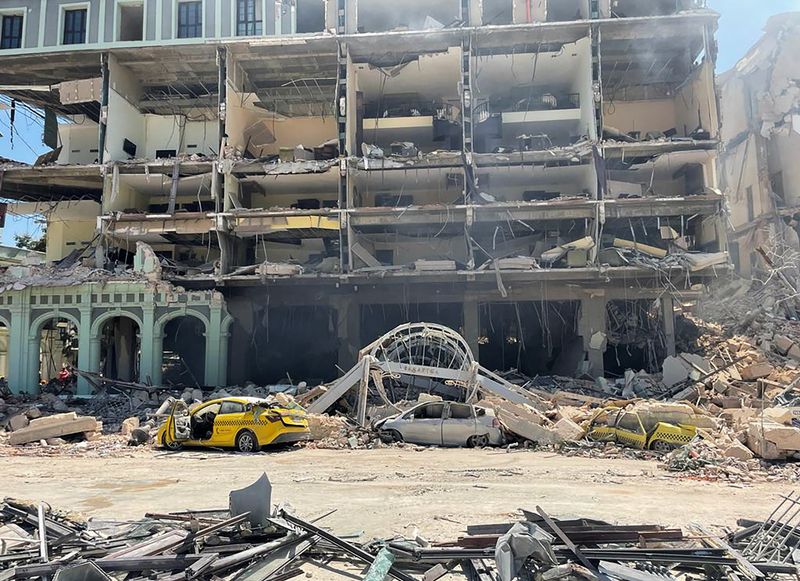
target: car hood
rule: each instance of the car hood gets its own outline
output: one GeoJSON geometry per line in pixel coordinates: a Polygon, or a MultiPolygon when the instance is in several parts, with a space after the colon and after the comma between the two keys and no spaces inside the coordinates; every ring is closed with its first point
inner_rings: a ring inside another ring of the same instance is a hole
{"type": "Polygon", "coordinates": [[[375,421],[373,424],[374,428],[379,428],[381,427],[389,421],[397,419],[397,418],[402,414],[398,413],[393,415],[385,417],[375,421]]]}

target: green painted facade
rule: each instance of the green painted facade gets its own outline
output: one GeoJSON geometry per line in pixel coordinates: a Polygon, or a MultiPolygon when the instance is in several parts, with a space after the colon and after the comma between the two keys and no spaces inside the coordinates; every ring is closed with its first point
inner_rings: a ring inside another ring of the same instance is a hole
{"type": "MultiPolygon", "coordinates": [[[[205,332],[205,365],[203,382],[207,386],[225,386],[227,378],[229,328],[233,320],[227,310],[223,295],[216,291],[184,291],[163,283],[119,281],[106,281],[59,287],[33,286],[0,294],[0,322],[9,329],[8,382],[12,391],[18,393],[34,393],[38,391],[40,362],[40,335],[45,324],[54,319],[66,319],[78,328],[78,369],[99,372],[101,363],[101,336],[104,323],[116,317],[127,317],[135,322],[139,330],[141,347],[139,365],[140,378],[150,378],[154,385],[161,384],[164,328],[170,320],[183,316],[193,317],[202,322],[205,332]]],[[[90,385],[79,379],[78,394],[90,394],[90,385]]]]}

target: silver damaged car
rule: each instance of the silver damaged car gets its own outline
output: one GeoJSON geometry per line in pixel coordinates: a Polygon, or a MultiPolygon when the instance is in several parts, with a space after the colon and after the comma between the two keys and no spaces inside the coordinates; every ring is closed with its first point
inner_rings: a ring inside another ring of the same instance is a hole
{"type": "Polygon", "coordinates": [[[503,445],[503,436],[499,423],[492,410],[468,404],[449,402],[426,402],[418,405],[402,413],[377,421],[375,427],[384,442],[405,442],[429,445],[482,447],[492,445],[503,445]]]}

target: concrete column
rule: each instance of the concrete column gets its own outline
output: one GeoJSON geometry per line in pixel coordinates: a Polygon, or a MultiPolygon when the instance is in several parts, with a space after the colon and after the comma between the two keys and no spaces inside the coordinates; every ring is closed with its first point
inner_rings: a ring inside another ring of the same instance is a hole
{"type": "Polygon", "coordinates": [[[219,375],[220,365],[220,360],[222,356],[221,336],[221,320],[222,316],[221,309],[216,305],[212,305],[209,325],[205,333],[206,344],[205,349],[205,358],[204,383],[208,386],[218,386],[222,385],[219,375]]]}
{"type": "Polygon", "coordinates": [[[346,371],[353,367],[357,361],[358,353],[362,346],[360,334],[360,306],[354,299],[347,297],[343,297],[338,300],[336,305],[337,315],[337,334],[339,341],[339,349],[338,364],[341,369],[346,371]]]}
{"type": "Polygon", "coordinates": [[[463,305],[463,335],[469,346],[472,351],[475,360],[479,361],[479,344],[478,342],[480,334],[480,315],[479,304],[476,298],[465,298],[463,305]]]}
{"type": "MultiPolygon", "coordinates": [[[[92,318],[91,289],[81,291],[81,299],[79,337],[78,369],[94,372],[99,371],[100,351],[100,337],[92,337],[92,318]]],[[[87,395],[91,394],[91,385],[84,379],[78,376],[77,387],[77,394],[82,395],[87,395]]]]}
{"type": "Polygon", "coordinates": [[[25,387],[23,393],[32,393],[34,394],[39,392],[40,367],[40,334],[31,329],[27,336],[26,362],[25,369],[26,375],[24,381],[25,387]]]}
{"type": "Polygon", "coordinates": [[[604,353],[607,345],[606,330],[606,298],[602,296],[595,296],[590,298],[586,298],[581,301],[581,319],[579,325],[589,366],[588,373],[594,377],[604,376],[604,353]]]}
{"type": "Polygon", "coordinates": [[[674,305],[674,298],[670,295],[664,295],[661,300],[661,305],[664,322],[664,329],[666,345],[666,356],[676,356],[676,350],[675,324],[674,305]]]}
{"type": "Polygon", "coordinates": [[[153,333],[152,347],[151,352],[152,352],[151,359],[152,363],[151,374],[152,384],[157,386],[162,384],[162,370],[163,348],[163,329],[155,329],[153,333]]]}
{"type": "MultiPolygon", "coordinates": [[[[155,306],[151,303],[143,305],[143,314],[142,327],[140,330],[140,374],[139,381],[145,383],[149,380],[154,382],[154,344],[155,306]]],[[[149,298],[152,300],[152,294],[149,298]]]]}
{"type": "Polygon", "coordinates": [[[220,353],[218,374],[220,387],[228,385],[228,365],[229,341],[230,333],[226,331],[220,333],[220,353]]]}
{"type": "Polygon", "coordinates": [[[13,294],[13,302],[11,306],[11,316],[9,333],[8,378],[9,387],[13,393],[28,393],[32,386],[28,381],[29,375],[27,367],[28,362],[27,355],[28,342],[27,338],[30,325],[30,312],[27,293],[13,294]]]}

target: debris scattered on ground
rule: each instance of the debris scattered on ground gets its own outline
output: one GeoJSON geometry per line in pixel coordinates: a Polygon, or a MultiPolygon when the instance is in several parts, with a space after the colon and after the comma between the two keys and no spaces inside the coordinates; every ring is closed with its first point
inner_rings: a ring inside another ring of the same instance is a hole
{"type": "Polygon", "coordinates": [[[507,581],[528,579],[681,580],[797,577],[798,569],[794,562],[799,495],[789,494],[764,521],[741,521],[739,530],[722,536],[693,524],[684,529],[656,524],[618,524],[583,518],[555,518],[537,505],[534,510],[522,510],[517,522],[472,524],[455,540],[438,541],[426,538],[416,529],[398,537],[359,542],[360,534],[342,536],[328,529],[320,522],[333,511],[309,519],[285,504],[272,505],[272,486],[265,474],[248,487],[230,492],[228,508],[215,510],[187,510],[165,514],[149,513],[137,521],[92,520],[45,505],[6,498],[0,509],[2,579],[73,578],[101,580],[147,578],[178,580],[253,579],[276,581],[300,576],[311,577],[321,568],[337,573],[377,581],[390,577],[399,581],[434,581],[442,577],[507,581]]]}

